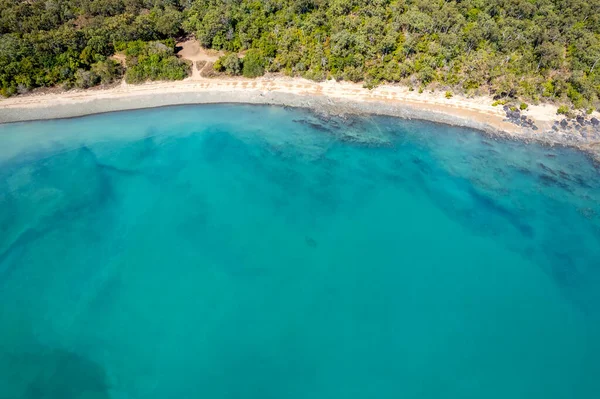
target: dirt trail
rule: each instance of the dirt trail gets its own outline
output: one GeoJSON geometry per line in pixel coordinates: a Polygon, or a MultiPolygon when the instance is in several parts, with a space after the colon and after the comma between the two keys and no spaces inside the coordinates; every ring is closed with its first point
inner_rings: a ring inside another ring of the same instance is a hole
{"type": "Polygon", "coordinates": [[[189,80],[201,80],[206,79],[201,76],[201,72],[207,67],[208,63],[213,63],[225,53],[225,52],[213,50],[203,48],[197,40],[189,39],[176,44],[177,47],[181,47],[181,50],[177,54],[180,58],[188,60],[192,62],[192,74],[189,80]],[[196,64],[201,61],[207,62],[205,66],[203,66],[199,71],[196,64]]]}

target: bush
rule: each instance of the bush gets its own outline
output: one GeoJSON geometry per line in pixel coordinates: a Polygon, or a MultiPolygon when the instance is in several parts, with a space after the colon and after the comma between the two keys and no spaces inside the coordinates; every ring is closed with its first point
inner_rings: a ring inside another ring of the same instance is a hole
{"type": "Polygon", "coordinates": [[[235,76],[236,75],[240,75],[242,71],[242,62],[235,53],[232,53],[221,57],[215,62],[213,66],[216,71],[220,72],[224,72],[229,75],[235,76]]]}
{"type": "Polygon", "coordinates": [[[560,105],[557,110],[557,114],[562,115],[569,115],[570,113],[570,109],[565,105],[560,105]]]}
{"type": "Polygon", "coordinates": [[[522,110],[526,110],[528,107],[528,105],[526,103],[522,102],[521,102],[519,107],[521,111],[522,110]]]}
{"type": "Polygon", "coordinates": [[[342,77],[345,80],[357,83],[364,79],[364,72],[362,67],[347,66],[344,69],[342,77]]]}
{"type": "Polygon", "coordinates": [[[367,77],[364,81],[363,83],[363,87],[368,89],[371,90],[378,86],[380,83],[379,79],[376,79],[371,77],[367,77]]]}
{"type": "Polygon", "coordinates": [[[251,78],[258,77],[264,75],[264,67],[265,61],[260,51],[256,50],[249,50],[243,60],[243,69],[242,73],[244,77],[251,78]]]}
{"type": "Polygon", "coordinates": [[[425,66],[424,68],[420,70],[419,74],[419,78],[421,82],[423,85],[427,85],[437,79],[437,75],[434,69],[429,66],[425,66]]]}
{"type": "Polygon", "coordinates": [[[446,91],[445,94],[445,98],[449,99],[453,97],[453,95],[450,91],[446,91]]]}
{"type": "Polygon", "coordinates": [[[325,73],[321,70],[315,68],[307,71],[301,75],[306,79],[307,79],[319,82],[324,81],[326,77],[325,73]]]}
{"type": "Polygon", "coordinates": [[[99,77],[101,84],[109,84],[122,78],[123,72],[123,68],[121,64],[113,60],[109,59],[108,60],[102,61],[96,63],[91,66],[91,71],[99,77]]]}
{"type": "Polygon", "coordinates": [[[74,83],[75,87],[85,89],[97,85],[100,81],[100,77],[92,71],[87,71],[82,69],[78,69],[75,74],[75,81],[74,83]]]}
{"type": "Polygon", "coordinates": [[[174,55],[174,41],[171,40],[162,42],[150,42],[146,43],[138,41],[128,43],[125,52],[127,56],[127,62],[128,68],[125,75],[125,79],[127,83],[140,83],[149,80],[181,80],[188,76],[190,69],[190,65],[185,61],[178,58],[174,55]]]}

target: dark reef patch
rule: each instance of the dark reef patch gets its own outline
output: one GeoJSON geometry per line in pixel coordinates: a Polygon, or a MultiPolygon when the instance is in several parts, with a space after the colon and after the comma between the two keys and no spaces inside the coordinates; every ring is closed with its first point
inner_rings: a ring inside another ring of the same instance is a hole
{"type": "Polygon", "coordinates": [[[308,126],[309,127],[315,130],[327,133],[332,133],[331,129],[319,123],[304,119],[294,119],[293,122],[308,126]]]}
{"type": "MultiPolygon", "coordinates": [[[[5,379],[10,382],[10,395],[5,399],[79,399],[83,398],[110,399],[108,378],[104,369],[97,363],[75,352],[56,348],[45,348],[35,345],[27,352],[15,353],[11,351],[0,353],[0,370],[4,370],[4,374],[0,379],[5,379]]],[[[5,395],[5,390],[0,395],[5,395]]]]}
{"type": "Polygon", "coordinates": [[[317,246],[317,241],[312,238],[306,235],[305,240],[306,245],[312,248],[316,248],[317,246]]]}

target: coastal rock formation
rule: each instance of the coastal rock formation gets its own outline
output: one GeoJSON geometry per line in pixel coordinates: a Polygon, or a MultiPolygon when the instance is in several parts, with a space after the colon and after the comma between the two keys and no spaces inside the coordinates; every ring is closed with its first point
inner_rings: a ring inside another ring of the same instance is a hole
{"type": "Polygon", "coordinates": [[[540,132],[540,127],[536,125],[534,120],[518,109],[504,105],[503,110],[506,116],[504,120],[522,128],[520,136],[525,139],[539,142],[551,145],[563,145],[575,147],[591,154],[596,159],[600,159],[600,149],[597,148],[600,143],[600,121],[595,117],[588,117],[583,114],[576,115],[574,118],[565,117],[554,120],[549,128],[543,128],[540,132]]]}
{"type": "Polygon", "coordinates": [[[512,109],[508,106],[506,104],[503,108],[506,114],[506,117],[508,121],[518,126],[530,128],[534,130],[538,130],[538,128],[533,120],[525,115],[521,113],[519,109],[512,109]]]}

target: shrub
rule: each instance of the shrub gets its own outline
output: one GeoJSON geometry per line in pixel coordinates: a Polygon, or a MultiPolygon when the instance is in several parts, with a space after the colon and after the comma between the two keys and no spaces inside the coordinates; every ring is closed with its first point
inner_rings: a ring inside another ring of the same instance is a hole
{"type": "Polygon", "coordinates": [[[583,108],[585,104],[585,101],[583,95],[570,83],[568,83],[567,90],[567,96],[571,101],[575,108],[583,108]]]}
{"type": "Polygon", "coordinates": [[[428,65],[419,71],[419,78],[422,84],[426,85],[432,82],[437,79],[437,75],[433,68],[432,68],[428,65]]]}
{"type": "Polygon", "coordinates": [[[569,115],[570,113],[570,109],[565,105],[560,105],[557,110],[557,114],[562,115],[569,115]]]}
{"type": "Polygon", "coordinates": [[[243,68],[242,72],[243,76],[249,78],[253,78],[258,77],[264,75],[264,67],[265,61],[260,51],[251,49],[247,52],[243,60],[243,68]]]}
{"type": "Polygon", "coordinates": [[[312,69],[308,70],[302,74],[303,77],[310,80],[317,81],[324,81],[326,77],[325,73],[322,70],[314,68],[316,69],[312,69]]]}
{"type": "Polygon", "coordinates": [[[82,69],[78,69],[75,74],[75,81],[74,83],[75,87],[85,89],[94,86],[100,82],[100,77],[91,71],[87,71],[82,69]]]}
{"type": "Polygon", "coordinates": [[[219,72],[224,72],[224,68],[225,69],[222,63],[222,57],[221,57],[215,61],[213,65],[213,67],[214,71],[219,72]]]}
{"type": "Polygon", "coordinates": [[[448,91],[446,91],[445,94],[445,98],[449,99],[453,97],[453,96],[452,92],[448,91]]]}
{"type": "Polygon", "coordinates": [[[528,107],[528,105],[526,103],[522,102],[521,102],[519,107],[521,111],[522,110],[526,110],[528,107]]]}
{"type": "Polygon", "coordinates": [[[127,58],[127,64],[128,68],[125,75],[125,79],[127,83],[140,83],[147,80],[181,80],[188,76],[190,69],[189,63],[174,56],[174,41],[169,40],[162,42],[150,42],[146,43],[139,41],[127,43],[127,47],[125,51],[127,58]]]}
{"type": "Polygon", "coordinates": [[[91,66],[91,71],[99,77],[100,83],[105,84],[109,84],[122,78],[123,72],[123,68],[121,64],[111,59],[106,59],[108,60],[97,62],[91,66]]]}
{"type": "Polygon", "coordinates": [[[221,57],[215,62],[214,67],[215,71],[224,72],[229,75],[235,76],[236,75],[240,75],[242,71],[242,62],[235,53],[232,53],[221,57]]]}
{"type": "Polygon", "coordinates": [[[344,70],[343,73],[343,79],[346,80],[351,81],[356,83],[361,81],[364,77],[364,72],[362,67],[347,66],[344,70]]]}
{"type": "Polygon", "coordinates": [[[368,89],[371,90],[378,86],[380,82],[379,79],[374,78],[370,77],[368,77],[364,80],[363,85],[363,87],[368,89]]]}

